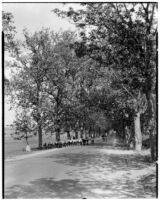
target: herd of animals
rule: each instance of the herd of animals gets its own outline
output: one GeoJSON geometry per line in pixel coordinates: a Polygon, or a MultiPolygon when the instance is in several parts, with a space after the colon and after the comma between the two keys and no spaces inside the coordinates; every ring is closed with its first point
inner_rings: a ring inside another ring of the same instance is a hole
{"type": "Polygon", "coordinates": [[[60,148],[69,146],[78,145],[85,145],[94,144],[94,138],[91,138],[89,137],[87,138],[83,139],[85,138],[75,139],[75,138],[65,141],[57,141],[53,144],[54,143],[44,143],[43,148],[45,149],[56,148],[60,148]]]}

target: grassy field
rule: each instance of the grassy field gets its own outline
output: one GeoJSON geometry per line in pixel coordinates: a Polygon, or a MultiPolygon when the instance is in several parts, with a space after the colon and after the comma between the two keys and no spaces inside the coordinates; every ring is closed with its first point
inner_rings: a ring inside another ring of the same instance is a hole
{"type": "MultiPolygon", "coordinates": [[[[4,153],[5,159],[13,157],[18,155],[27,154],[23,149],[26,147],[26,143],[24,139],[20,140],[15,140],[12,138],[10,134],[14,132],[14,129],[10,128],[11,127],[6,127],[5,130],[5,134],[4,141],[5,139],[4,148],[4,153]]],[[[38,147],[38,136],[34,136],[31,138],[29,138],[29,143],[31,147],[31,149],[34,149],[38,147]]],[[[43,143],[48,143],[50,140],[50,138],[44,135],[43,138],[43,143]]],[[[64,135],[60,137],[62,138],[62,139],[67,136],[64,135]]],[[[54,142],[55,140],[54,141],[54,137],[53,135],[52,141],[54,142]]]]}
{"type": "MultiPolygon", "coordinates": [[[[26,144],[25,140],[14,140],[11,136],[7,135],[6,137],[5,135],[5,140],[4,149],[5,159],[8,158],[18,155],[21,155],[26,153],[22,150],[25,148],[26,144]]],[[[38,138],[36,137],[31,138],[29,139],[29,143],[31,146],[31,148],[36,148],[38,145],[38,138]]]]}

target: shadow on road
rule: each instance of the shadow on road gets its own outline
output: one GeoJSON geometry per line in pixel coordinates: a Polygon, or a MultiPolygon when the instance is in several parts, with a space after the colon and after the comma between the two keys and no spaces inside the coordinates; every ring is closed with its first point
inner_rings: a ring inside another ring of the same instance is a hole
{"type": "Polygon", "coordinates": [[[138,184],[131,180],[125,180],[118,179],[114,182],[113,183],[109,181],[102,184],[102,182],[83,182],[83,183],[78,180],[72,180],[68,179],[64,180],[55,180],[51,178],[43,178],[30,182],[30,184],[21,186],[19,185],[15,185],[7,189],[5,193],[5,198],[10,198],[14,199],[19,198],[30,198],[34,199],[43,198],[60,198],[64,199],[77,198],[81,199],[84,198],[147,198],[156,197],[152,195],[155,194],[155,191],[146,190],[145,191],[143,186],[138,185],[138,184]]]}
{"type": "Polygon", "coordinates": [[[42,178],[31,182],[27,185],[21,185],[23,186],[17,185],[15,185],[7,189],[5,193],[5,198],[83,198],[81,192],[84,192],[85,188],[79,185],[78,184],[78,180],[69,180],[71,179],[63,180],[55,180],[51,178],[42,178]],[[76,186],[76,191],[75,189],[76,186]]]}
{"type": "Polygon", "coordinates": [[[44,157],[47,159],[53,159],[53,162],[60,163],[58,164],[63,164],[77,167],[82,168],[87,168],[89,172],[89,168],[94,168],[98,167],[99,171],[101,168],[104,172],[104,170],[110,171],[113,173],[114,169],[116,171],[127,170],[125,171],[134,170],[139,170],[152,165],[153,164],[149,161],[148,156],[137,155],[117,154],[110,154],[95,150],[87,152],[87,148],[80,151],[72,150],[73,151],[68,153],[67,151],[60,154],[55,154],[48,156],[44,157]]]}

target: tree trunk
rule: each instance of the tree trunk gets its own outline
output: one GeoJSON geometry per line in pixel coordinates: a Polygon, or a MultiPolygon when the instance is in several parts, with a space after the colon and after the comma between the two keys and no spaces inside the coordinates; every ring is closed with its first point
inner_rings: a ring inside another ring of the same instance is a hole
{"type": "Polygon", "coordinates": [[[80,138],[83,138],[83,129],[81,129],[80,132],[80,138]]]}
{"type": "Polygon", "coordinates": [[[157,127],[156,120],[156,113],[157,109],[156,100],[156,96],[155,96],[152,94],[148,92],[146,95],[148,103],[149,120],[148,126],[149,128],[150,139],[150,143],[151,159],[152,161],[156,161],[157,159],[157,140],[156,142],[157,138],[157,130],[156,125],[157,127]]]}
{"type": "Polygon", "coordinates": [[[132,142],[133,136],[133,135],[130,127],[126,126],[125,131],[126,129],[126,144],[129,148],[131,143],[132,142]]]}
{"type": "Polygon", "coordinates": [[[78,131],[76,129],[75,134],[75,138],[78,139],[78,131]]]}
{"type": "Polygon", "coordinates": [[[71,139],[70,132],[71,131],[67,131],[67,139],[70,140],[71,139]]]}
{"type": "Polygon", "coordinates": [[[39,142],[38,146],[39,144],[39,149],[42,149],[42,128],[41,121],[40,108],[41,108],[40,101],[39,92],[40,94],[40,86],[41,88],[40,84],[41,86],[40,82],[37,82],[37,109],[38,113],[37,114],[37,118],[38,132],[38,144],[39,142]]]}
{"type": "Polygon", "coordinates": [[[95,128],[93,128],[93,135],[94,139],[96,136],[95,132],[95,128]]]}
{"type": "Polygon", "coordinates": [[[153,132],[150,132],[150,145],[151,159],[152,161],[156,161],[157,159],[157,150],[156,152],[157,148],[156,150],[157,145],[155,139],[155,134],[154,136],[153,132]]]}
{"type": "Polygon", "coordinates": [[[125,125],[124,120],[121,125],[121,129],[123,136],[122,136],[124,144],[126,144],[126,138],[125,125]]]}
{"type": "Polygon", "coordinates": [[[150,100],[151,108],[152,112],[150,121],[149,121],[150,137],[150,143],[151,155],[151,159],[152,161],[156,161],[157,159],[157,138],[156,131],[157,133],[156,124],[157,126],[156,121],[156,99],[153,99],[155,98],[151,96],[150,100]]]}
{"type": "Polygon", "coordinates": [[[26,135],[26,144],[29,145],[28,138],[26,135]]]}
{"type": "Polygon", "coordinates": [[[140,112],[138,112],[134,118],[134,122],[135,134],[135,150],[140,151],[142,150],[142,135],[141,131],[140,116],[140,112]]]}
{"type": "Polygon", "coordinates": [[[92,135],[92,128],[90,126],[89,131],[89,137],[93,136],[92,135]]]}
{"type": "Polygon", "coordinates": [[[98,137],[102,136],[101,135],[101,130],[99,126],[98,137]]]}
{"type": "Polygon", "coordinates": [[[25,132],[25,136],[26,144],[29,145],[28,139],[27,132],[25,132]]]}
{"type": "Polygon", "coordinates": [[[59,143],[60,139],[60,129],[58,128],[56,132],[56,141],[58,141],[59,143]]]}
{"type": "Polygon", "coordinates": [[[38,134],[39,140],[38,138],[39,142],[39,149],[43,148],[42,147],[42,128],[40,123],[38,126],[38,134]]]}

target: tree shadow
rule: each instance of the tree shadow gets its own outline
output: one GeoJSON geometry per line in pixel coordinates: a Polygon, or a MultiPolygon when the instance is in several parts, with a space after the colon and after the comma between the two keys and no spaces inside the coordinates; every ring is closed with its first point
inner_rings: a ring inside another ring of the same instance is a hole
{"type": "MultiPolygon", "coordinates": [[[[143,185],[135,185],[135,182],[132,180],[125,180],[117,179],[117,180],[113,182],[109,181],[102,182],[88,181],[84,182],[86,181],[81,182],[81,181],[77,179],[75,180],[68,179],[56,180],[52,178],[42,178],[35,180],[26,185],[15,185],[9,188],[5,191],[5,198],[11,199],[22,198],[32,199],[45,198],[71,199],[96,198],[145,198],[146,196],[146,192],[144,189],[143,185]]],[[[149,192],[148,194],[151,199],[151,197],[155,197],[155,193],[154,193],[149,192]]]]}
{"type": "Polygon", "coordinates": [[[82,168],[84,169],[85,167],[88,168],[88,169],[94,167],[92,166],[97,166],[103,170],[107,169],[108,170],[113,172],[115,169],[115,171],[119,171],[126,170],[126,171],[133,170],[139,170],[149,166],[150,165],[152,165],[146,158],[145,156],[135,155],[123,155],[117,154],[119,155],[113,154],[106,154],[102,152],[95,151],[92,153],[87,153],[79,152],[81,153],[76,153],[73,151],[71,152],[64,152],[60,154],[54,154],[47,157],[45,158],[52,158],[54,162],[61,164],[63,164],[77,167],[82,168]]]}
{"type": "Polygon", "coordinates": [[[82,193],[83,192],[85,191],[85,188],[78,184],[78,180],[62,179],[64,180],[55,180],[52,178],[42,178],[32,181],[27,185],[15,185],[6,189],[5,194],[5,198],[83,198],[82,193]]]}
{"type": "Polygon", "coordinates": [[[158,190],[157,186],[158,187],[157,183],[156,176],[155,174],[150,174],[150,175],[142,177],[138,182],[144,186],[144,191],[145,189],[146,193],[150,193],[157,194],[158,190]]]}

